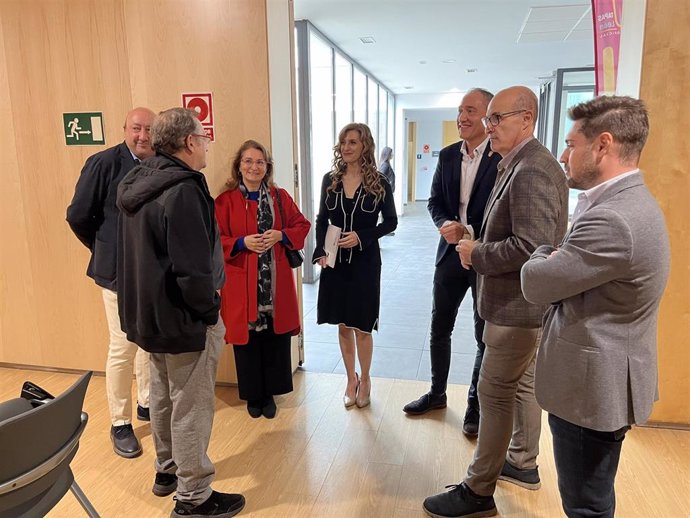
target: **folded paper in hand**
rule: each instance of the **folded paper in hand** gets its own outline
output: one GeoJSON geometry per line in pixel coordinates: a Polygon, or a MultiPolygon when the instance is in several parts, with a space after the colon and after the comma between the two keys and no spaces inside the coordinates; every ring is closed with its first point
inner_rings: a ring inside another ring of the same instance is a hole
{"type": "Polygon", "coordinates": [[[329,267],[334,268],[338,249],[338,242],[341,236],[342,230],[340,227],[329,224],[325,239],[324,249],[327,255],[327,263],[329,267]]]}

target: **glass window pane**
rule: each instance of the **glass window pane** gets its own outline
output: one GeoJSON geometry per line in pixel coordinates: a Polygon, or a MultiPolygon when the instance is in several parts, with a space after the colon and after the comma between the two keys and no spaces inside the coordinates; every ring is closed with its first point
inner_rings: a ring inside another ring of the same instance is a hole
{"type": "Polygon", "coordinates": [[[339,54],[335,53],[335,93],[336,125],[336,134],[347,124],[352,122],[352,64],[339,54]]]}
{"type": "Polygon", "coordinates": [[[387,94],[388,101],[388,114],[387,118],[388,130],[387,134],[389,146],[393,148],[395,131],[394,129],[395,125],[395,100],[393,94],[389,93],[387,94]]]}
{"type": "Polygon", "coordinates": [[[365,122],[366,120],[367,103],[366,96],[366,92],[367,80],[366,75],[355,67],[354,68],[354,122],[365,122]]]}
{"type": "Polygon", "coordinates": [[[387,117],[388,113],[387,102],[387,91],[379,86],[379,131],[378,129],[379,137],[379,152],[384,148],[382,147],[390,146],[389,139],[387,133],[387,117]]]}
{"type": "Polygon", "coordinates": [[[378,139],[378,84],[372,79],[368,77],[368,89],[367,93],[368,97],[368,104],[367,123],[371,131],[377,150],[379,150],[378,139]]]}
{"type": "Polygon", "coordinates": [[[311,140],[312,185],[315,193],[313,204],[315,214],[318,209],[319,197],[318,193],[323,175],[330,170],[333,156],[332,150],[335,140],[333,132],[333,81],[332,48],[311,31],[309,36],[310,68],[311,140]]]}

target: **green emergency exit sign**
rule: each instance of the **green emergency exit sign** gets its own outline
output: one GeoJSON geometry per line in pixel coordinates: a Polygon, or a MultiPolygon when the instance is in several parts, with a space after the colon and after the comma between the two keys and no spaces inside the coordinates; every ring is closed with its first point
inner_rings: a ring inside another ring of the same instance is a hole
{"type": "Polygon", "coordinates": [[[66,145],[70,146],[93,145],[101,145],[105,144],[105,140],[103,128],[103,116],[102,112],[83,112],[81,113],[63,113],[63,128],[65,136],[66,145]]]}

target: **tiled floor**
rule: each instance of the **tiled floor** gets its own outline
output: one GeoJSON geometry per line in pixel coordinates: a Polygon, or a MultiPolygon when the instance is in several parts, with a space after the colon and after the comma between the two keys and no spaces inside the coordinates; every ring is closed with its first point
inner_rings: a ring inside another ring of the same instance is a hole
{"type": "MultiPolygon", "coordinates": [[[[436,249],[438,241],[438,233],[423,203],[407,204],[404,216],[399,219],[399,226],[394,235],[385,237],[380,240],[383,261],[381,302],[379,331],[374,333],[374,355],[371,375],[381,377],[430,381],[429,337],[432,285],[436,249]]],[[[336,326],[316,325],[316,306],[318,283],[303,286],[305,358],[302,368],[307,371],[345,373],[339,349],[336,326]]],[[[460,308],[452,340],[452,357],[449,383],[469,384],[476,348],[473,335],[472,300],[469,291],[460,308]]]]}

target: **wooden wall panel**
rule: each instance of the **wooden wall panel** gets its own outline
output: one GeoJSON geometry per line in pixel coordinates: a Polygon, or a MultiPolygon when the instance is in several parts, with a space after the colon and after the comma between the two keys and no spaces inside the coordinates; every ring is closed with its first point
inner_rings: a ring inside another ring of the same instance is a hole
{"type": "Polygon", "coordinates": [[[260,0],[207,0],[203,3],[180,0],[152,0],[145,2],[126,0],[4,0],[0,4],[0,94],[4,100],[0,109],[3,116],[1,161],[4,187],[0,192],[0,362],[78,369],[103,370],[107,348],[107,332],[99,288],[85,275],[89,252],[76,240],[65,221],[65,212],[85,158],[122,140],[123,117],[133,106],[144,105],[156,111],[180,105],[182,91],[213,91],[216,141],[211,147],[206,173],[214,196],[221,192],[232,152],[248,137],[270,143],[267,43],[265,2],[260,0]],[[62,112],[102,111],[107,146],[66,147],[62,127],[62,112]]]}
{"type": "Polygon", "coordinates": [[[690,47],[687,41],[686,29],[690,21],[690,4],[686,2],[655,3],[648,1],[646,18],[640,92],[640,96],[647,104],[650,114],[650,135],[642,157],[641,167],[645,174],[645,179],[664,211],[671,241],[671,273],[660,311],[658,343],[660,384],[660,399],[655,406],[651,420],[664,423],[690,423],[690,350],[688,342],[690,333],[690,204],[687,199],[690,194],[690,146],[687,141],[690,130],[690,104],[687,100],[687,89],[690,84],[690,47]]]}

